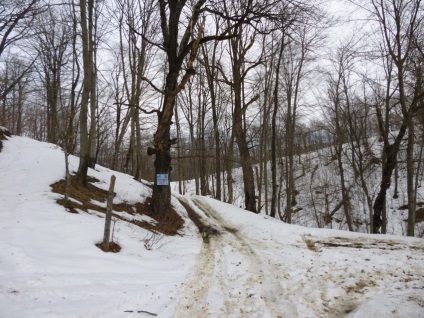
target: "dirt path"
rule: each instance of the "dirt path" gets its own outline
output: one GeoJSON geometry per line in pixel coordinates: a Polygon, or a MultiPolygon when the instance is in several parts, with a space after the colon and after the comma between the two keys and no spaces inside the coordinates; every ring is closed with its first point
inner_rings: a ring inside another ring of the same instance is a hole
{"type": "MultiPolygon", "coordinates": [[[[404,241],[377,237],[351,237],[335,236],[328,232],[304,233],[302,228],[293,228],[282,230],[281,235],[275,229],[268,231],[268,227],[260,224],[251,233],[248,227],[238,229],[224,218],[202,197],[180,198],[184,205],[196,211],[203,224],[201,228],[212,233],[203,245],[191,275],[180,292],[174,317],[238,317],[242,318],[263,317],[326,317],[345,317],[357,309],[360,305],[377,297],[393,300],[424,308],[424,271],[422,267],[424,256],[422,243],[404,241]],[[261,235],[255,237],[258,233],[260,227],[261,235]]],[[[395,308],[383,317],[397,317],[395,308]]]]}
{"type": "Polygon", "coordinates": [[[192,275],[181,291],[180,297],[174,317],[292,317],[296,316],[295,310],[284,297],[284,287],[270,273],[272,272],[267,262],[262,260],[255,251],[262,248],[261,243],[247,238],[239,234],[235,228],[220,217],[213,207],[208,204],[200,197],[180,199],[186,203],[198,208],[208,217],[202,220],[220,234],[209,236],[208,243],[204,243],[192,275]]]}

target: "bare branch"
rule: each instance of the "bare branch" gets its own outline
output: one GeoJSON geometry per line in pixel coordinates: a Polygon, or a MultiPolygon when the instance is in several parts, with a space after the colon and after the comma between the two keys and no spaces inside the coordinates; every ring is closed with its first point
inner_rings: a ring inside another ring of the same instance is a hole
{"type": "Polygon", "coordinates": [[[148,111],[142,108],[138,105],[126,103],[121,103],[115,102],[114,105],[121,105],[131,107],[135,107],[141,111],[145,114],[149,115],[152,114],[156,113],[159,114],[160,112],[159,110],[155,110],[155,109],[148,111]]]}
{"type": "Polygon", "coordinates": [[[164,91],[160,89],[152,82],[150,80],[143,76],[142,78],[141,76],[141,79],[147,82],[154,90],[163,95],[164,93],[164,91]]]}

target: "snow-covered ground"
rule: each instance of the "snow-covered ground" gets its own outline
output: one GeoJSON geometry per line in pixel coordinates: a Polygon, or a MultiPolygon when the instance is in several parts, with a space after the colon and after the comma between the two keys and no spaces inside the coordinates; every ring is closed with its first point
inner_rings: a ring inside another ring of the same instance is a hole
{"type": "MultiPolygon", "coordinates": [[[[296,156],[294,172],[297,204],[293,207],[292,223],[306,227],[348,230],[342,200],[340,172],[334,152],[329,146],[296,156]]],[[[377,135],[368,139],[367,146],[362,146],[363,181],[353,168],[352,159],[351,145],[345,144],[342,158],[344,175],[344,182],[349,195],[349,208],[353,222],[352,226],[355,232],[370,233],[370,219],[373,212],[372,206],[380,189],[381,177],[381,164],[379,160],[383,145],[378,140],[377,135]],[[364,188],[365,184],[368,194],[368,199],[364,188]]],[[[404,163],[406,159],[405,151],[401,151],[398,156],[400,162],[397,170],[393,172],[391,187],[387,191],[386,199],[387,205],[387,234],[406,236],[408,215],[407,206],[407,197],[406,168],[404,163]],[[394,181],[397,173],[398,181],[394,181]]],[[[262,182],[261,192],[257,186],[257,178],[255,182],[257,195],[261,194],[261,214],[269,213],[271,201],[271,179],[270,175],[271,167],[268,162],[268,178],[261,178],[262,182]],[[265,206],[268,202],[268,212],[265,206]]],[[[240,207],[244,206],[244,195],[243,176],[241,168],[232,169],[233,188],[233,204],[240,207]]],[[[423,164],[417,174],[417,188],[416,199],[418,208],[424,204],[424,175],[423,164]]],[[[196,184],[194,180],[184,180],[182,184],[182,193],[186,195],[196,194],[196,184]]],[[[286,203],[286,184],[283,176],[281,187],[282,191],[279,195],[281,214],[284,214],[286,203]]],[[[415,229],[415,236],[424,238],[424,222],[417,222],[415,229]]],[[[225,201],[229,198],[227,185],[222,185],[222,192],[225,201]]],[[[212,173],[209,177],[209,183],[213,189],[216,183],[215,177],[212,173]]],[[[171,182],[173,191],[179,191],[179,182],[171,182]]],[[[278,179],[281,172],[279,164],[277,170],[278,179]]],[[[226,180],[226,172],[221,179],[226,180]]],[[[260,167],[254,166],[255,172],[260,167]]],[[[421,150],[417,148],[417,154],[421,150]]]]}
{"type": "MultiPolygon", "coordinates": [[[[289,225],[263,215],[255,215],[233,206],[200,196],[177,197],[195,210],[218,234],[209,236],[209,243],[204,243],[176,197],[172,202],[186,222],[182,234],[174,237],[156,236],[152,247],[146,250],[145,243],[153,235],[148,231],[122,221],[116,221],[114,237],[123,248],[119,253],[104,253],[94,245],[102,240],[104,219],[93,213],[71,214],[55,202],[61,195],[52,193],[49,185],[64,177],[64,154],[57,146],[21,137],[13,137],[6,141],[0,156],[0,317],[152,317],[152,313],[160,317],[420,317],[424,317],[424,243],[422,239],[391,236],[358,234],[332,230],[321,230],[289,225]]],[[[117,175],[115,200],[130,203],[141,201],[150,194],[150,189],[126,175],[98,166],[89,174],[99,180],[97,186],[107,190],[111,174],[117,175]]],[[[71,171],[76,171],[78,159],[71,157],[71,171]]]]}

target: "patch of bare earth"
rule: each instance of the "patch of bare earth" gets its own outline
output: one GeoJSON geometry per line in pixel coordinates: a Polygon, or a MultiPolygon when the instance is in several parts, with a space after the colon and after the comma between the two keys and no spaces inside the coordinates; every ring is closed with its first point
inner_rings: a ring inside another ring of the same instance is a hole
{"type": "MultiPolygon", "coordinates": [[[[140,202],[133,204],[127,203],[113,204],[113,210],[112,217],[135,225],[145,229],[155,234],[160,233],[169,236],[173,236],[179,234],[179,230],[183,227],[184,221],[178,213],[172,208],[162,215],[155,214],[150,203],[151,198],[147,198],[144,202],[140,202]],[[134,216],[139,215],[145,215],[157,221],[151,223],[125,217],[115,212],[125,212],[130,215],[134,216]]],[[[84,212],[95,211],[106,215],[105,204],[108,196],[108,192],[95,186],[93,183],[99,181],[93,178],[89,178],[87,187],[78,182],[75,176],[71,176],[71,184],[69,194],[70,200],[60,199],[56,202],[65,207],[68,212],[73,213],[78,213],[78,211],[86,211],[84,212]],[[101,206],[95,203],[97,202],[103,203],[101,206]]],[[[64,195],[67,182],[63,179],[51,185],[52,191],[64,195]]],[[[116,251],[119,247],[110,247],[116,251]]]]}
{"type": "Polygon", "coordinates": [[[0,127],[0,153],[3,147],[3,143],[2,142],[3,140],[7,140],[7,137],[11,137],[11,133],[7,130],[6,129],[2,129],[2,127],[0,127]]]}

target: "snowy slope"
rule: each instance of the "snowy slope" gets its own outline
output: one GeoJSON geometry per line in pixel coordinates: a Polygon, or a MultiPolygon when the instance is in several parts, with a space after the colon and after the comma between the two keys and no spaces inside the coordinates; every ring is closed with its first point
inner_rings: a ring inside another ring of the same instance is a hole
{"type": "MultiPolygon", "coordinates": [[[[171,316],[178,289],[194,262],[194,258],[199,249],[200,243],[194,236],[194,227],[184,229],[187,235],[180,237],[164,238],[150,251],[144,248],[143,240],[150,234],[146,231],[118,221],[114,234],[123,250],[117,254],[103,252],[94,245],[103,238],[104,219],[85,213],[75,214],[67,213],[63,207],[56,204],[57,194],[52,194],[49,185],[64,177],[64,156],[62,151],[52,144],[42,143],[22,137],[14,137],[4,143],[4,148],[0,156],[0,317],[122,317],[125,310],[144,310],[158,313],[164,316],[171,316]]],[[[114,172],[117,178],[116,185],[117,197],[127,201],[143,200],[149,190],[126,175],[114,172]]],[[[90,171],[92,175],[101,181],[100,186],[107,189],[111,173],[108,169],[98,167],[98,171],[90,171]]],[[[71,157],[71,170],[76,170],[78,161],[71,157]]]]}
{"type": "MultiPolygon", "coordinates": [[[[297,204],[293,208],[292,223],[313,228],[323,228],[348,230],[342,205],[342,197],[340,183],[340,174],[337,160],[331,147],[326,147],[302,154],[295,157],[294,172],[297,204]]],[[[380,188],[381,176],[381,163],[379,159],[381,152],[382,144],[375,135],[367,140],[367,147],[363,146],[362,152],[364,172],[362,182],[360,175],[356,174],[352,166],[352,156],[350,144],[345,144],[342,158],[345,184],[350,198],[350,207],[354,232],[370,233],[370,219],[372,212],[372,206],[380,188]],[[368,200],[364,190],[364,183],[367,189],[370,202],[368,200]]],[[[395,178],[396,170],[393,174],[391,187],[387,190],[387,234],[406,236],[408,212],[405,208],[407,204],[406,171],[404,163],[406,159],[405,151],[401,151],[398,157],[400,161],[397,173],[398,177],[397,198],[395,194],[395,178]]],[[[233,186],[233,204],[240,207],[244,206],[244,195],[243,176],[241,168],[232,169],[233,186]]],[[[423,165],[418,173],[417,199],[417,209],[424,204],[424,182],[423,165]]],[[[283,215],[286,204],[286,189],[285,178],[283,175],[281,187],[282,191],[279,195],[281,212],[283,215]]],[[[185,180],[183,184],[183,194],[196,194],[196,186],[194,180],[185,180]]],[[[261,195],[261,213],[266,215],[265,198],[265,179],[263,179],[261,195]]],[[[424,222],[417,222],[415,229],[415,236],[424,237],[424,222]]],[[[271,190],[272,186],[270,174],[271,166],[268,161],[268,195],[268,207],[271,203],[271,190]]],[[[212,186],[216,184],[215,176],[211,174],[209,181],[212,186]]],[[[174,191],[178,191],[179,187],[178,181],[171,184],[174,191]]],[[[225,192],[229,190],[224,186],[223,190],[225,201],[228,197],[225,192]]],[[[277,172],[280,179],[281,165],[277,165],[277,172]]],[[[226,173],[221,179],[226,180],[226,173]]],[[[255,189],[259,195],[259,189],[255,189]]]]}
{"type": "MultiPolygon", "coordinates": [[[[194,226],[187,218],[185,209],[173,198],[173,204],[186,221],[183,236],[163,237],[148,251],[144,246],[144,240],[150,237],[149,232],[118,220],[113,234],[123,249],[117,254],[103,252],[94,245],[102,239],[104,219],[93,213],[70,214],[54,201],[61,196],[52,193],[49,185],[64,177],[64,154],[57,146],[20,137],[13,137],[5,142],[0,157],[0,317],[152,317],[150,313],[165,317],[424,317],[424,240],[392,236],[376,236],[330,230],[312,229],[289,225],[262,215],[254,215],[230,205],[207,198],[195,196],[178,198],[193,208],[218,234],[210,235],[209,243],[203,243],[194,226]]],[[[111,173],[117,176],[115,201],[140,202],[150,193],[149,188],[125,175],[98,166],[89,173],[98,179],[98,186],[107,190],[111,173]]],[[[71,157],[71,171],[76,171],[78,159],[71,157]]]]}

